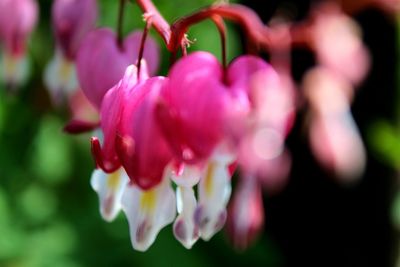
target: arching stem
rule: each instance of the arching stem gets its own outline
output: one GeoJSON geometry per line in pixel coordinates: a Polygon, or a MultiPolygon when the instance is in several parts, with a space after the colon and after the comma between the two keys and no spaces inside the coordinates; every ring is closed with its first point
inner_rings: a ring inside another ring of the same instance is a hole
{"type": "Polygon", "coordinates": [[[227,64],[227,58],[226,53],[227,55],[226,48],[226,35],[227,29],[226,31],[226,26],[223,20],[220,16],[215,15],[211,17],[212,20],[216,26],[220,35],[221,43],[221,44],[222,64],[225,71],[227,64]]]}

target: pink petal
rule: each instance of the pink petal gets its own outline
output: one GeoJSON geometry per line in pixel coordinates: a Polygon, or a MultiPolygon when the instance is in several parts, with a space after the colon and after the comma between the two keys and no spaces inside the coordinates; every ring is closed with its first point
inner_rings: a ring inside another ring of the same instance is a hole
{"type": "MultiPolygon", "coordinates": [[[[138,40],[137,33],[133,33],[132,36],[127,37],[124,41],[122,47],[118,46],[117,40],[115,34],[109,29],[103,28],[90,32],[82,43],[77,56],[77,71],[81,87],[88,99],[99,109],[103,98],[107,91],[115,85],[122,77],[128,65],[137,63],[137,56],[140,50],[134,50],[140,40],[138,40]]],[[[149,52],[145,46],[145,56],[149,53],[154,53],[155,46],[152,40],[148,38],[146,44],[149,44],[149,52]]],[[[151,58],[151,63],[156,64],[155,59],[151,58]]],[[[151,68],[155,69],[154,64],[151,68]]]]}

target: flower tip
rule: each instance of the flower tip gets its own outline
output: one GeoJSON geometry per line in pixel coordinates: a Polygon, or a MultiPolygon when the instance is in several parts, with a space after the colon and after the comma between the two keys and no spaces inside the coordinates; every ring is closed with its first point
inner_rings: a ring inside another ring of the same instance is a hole
{"type": "Polygon", "coordinates": [[[99,126],[101,124],[98,122],[86,122],[88,121],[74,120],[74,119],[70,121],[62,128],[63,132],[70,134],[79,134],[88,132],[93,130],[99,126]]]}
{"type": "Polygon", "coordinates": [[[174,223],[173,228],[173,232],[176,239],[187,249],[191,249],[193,246],[197,241],[200,236],[198,227],[188,227],[185,223],[185,222],[184,218],[178,218],[174,223]]]}
{"type": "Polygon", "coordinates": [[[96,168],[101,168],[104,172],[108,173],[112,173],[119,169],[121,165],[118,160],[119,159],[111,159],[105,160],[103,156],[103,152],[100,143],[99,139],[96,137],[92,137],[91,140],[91,150],[94,161],[95,159],[96,168]]]}

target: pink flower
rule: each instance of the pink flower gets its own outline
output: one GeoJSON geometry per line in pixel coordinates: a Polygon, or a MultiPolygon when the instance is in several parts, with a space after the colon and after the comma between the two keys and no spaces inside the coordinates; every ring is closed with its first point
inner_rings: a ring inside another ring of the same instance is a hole
{"type": "Polygon", "coordinates": [[[0,0],[0,35],[1,39],[4,43],[5,48],[10,54],[19,55],[24,53],[27,39],[35,26],[38,18],[38,8],[36,0],[0,0]]]}
{"type": "Polygon", "coordinates": [[[62,50],[64,55],[70,59],[75,58],[75,55],[78,50],[80,44],[85,35],[96,26],[97,12],[97,5],[96,0],[55,0],[53,4],[52,13],[52,21],[55,35],[57,40],[57,44],[62,50]]]}
{"type": "Polygon", "coordinates": [[[81,42],[87,33],[95,27],[97,16],[97,5],[96,0],[55,0],[52,7],[52,21],[55,37],[56,35],[57,44],[68,59],[74,59],[81,42]]]}
{"type": "MultiPolygon", "coordinates": [[[[115,172],[121,165],[119,158],[118,158],[115,146],[117,130],[117,127],[122,116],[123,106],[131,90],[138,84],[137,69],[135,65],[131,65],[126,69],[125,74],[122,79],[117,85],[110,89],[104,97],[104,101],[102,103],[100,115],[101,123],[101,127],[103,135],[103,144],[101,148],[100,141],[95,137],[92,138],[92,152],[95,158],[97,165],[107,173],[115,172]]],[[[141,72],[141,78],[145,79],[148,77],[145,65],[141,72]]]]}
{"type": "Polygon", "coordinates": [[[256,177],[247,176],[245,177],[241,177],[229,206],[227,224],[227,230],[231,239],[235,247],[242,250],[247,248],[254,240],[262,229],[264,222],[264,211],[261,187],[256,177]]]}
{"type": "Polygon", "coordinates": [[[329,170],[333,172],[342,182],[351,182],[360,177],[365,168],[366,162],[366,158],[365,149],[359,132],[350,110],[350,98],[348,94],[352,90],[350,83],[327,68],[321,67],[316,67],[307,72],[303,84],[306,96],[311,108],[309,113],[310,121],[310,130],[309,137],[311,148],[315,156],[320,163],[329,170]]]}
{"type": "Polygon", "coordinates": [[[96,0],[54,0],[52,8],[52,22],[54,34],[57,42],[55,52],[53,57],[46,67],[44,74],[44,81],[48,90],[54,105],[59,106],[79,88],[74,61],[81,42],[88,32],[94,28],[96,24],[97,14],[97,5],[96,0]]]}
{"type": "Polygon", "coordinates": [[[227,79],[232,85],[232,89],[235,93],[235,102],[240,103],[247,108],[237,109],[242,111],[234,113],[231,108],[228,118],[228,128],[233,135],[234,140],[237,151],[237,162],[242,171],[248,173],[259,178],[264,178],[265,183],[270,187],[275,187],[282,183],[288,172],[290,165],[290,157],[285,153],[284,144],[285,138],[293,123],[295,110],[294,101],[295,95],[290,83],[283,75],[279,75],[270,65],[258,57],[250,56],[242,56],[231,63],[228,69],[227,79]],[[248,102],[246,105],[246,97],[248,102]]]}
{"type": "Polygon", "coordinates": [[[36,0],[0,0],[0,40],[3,44],[3,53],[0,71],[3,81],[10,85],[18,85],[25,82],[29,74],[29,63],[25,54],[27,39],[35,27],[38,17],[38,8],[36,0]]]}
{"type": "Polygon", "coordinates": [[[155,116],[156,106],[161,88],[169,81],[162,77],[154,77],[139,83],[132,88],[122,104],[121,116],[117,130],[117,153],[122,164],[132,181],[140,187],[145,190],[149,189],[160,183],[165,169],[167,165],[172,159],[172,155],[165,139],[157,123],[155,116]]]}
{"type": "MultiPolygon", "coordinates": [[[[122,44],[118,45],[117,39],[114,33],[109,29],[103,28],[91,31],[83,41],[77,55],[77,66],[78,78],[82,89],[89,100],[93,105],[99,109],[103,98],[107,91],[115,85],[122,77],[126,68],[131,64],[136,64],[138,56],[142,32],[134,32],[124,39],[122,44]]],[[[158,49],[157,44],[150,38],[147,37],[144,50],[144,59],[146,60],[150,70],[150,74],[154,74],[158,65],[158,49]]]]}
{"type": "Polygon", "coordinates": [[[370,67],[370,59],[369,52],[363,44],[361,38],[362,33],[361,29],[355,21],[343,13],[337,5],[330,3],[325,3],[315,10],[315,20],[311,35],[314,40],[316,55],[320,64],[346,79],[355,85],[359,84],[365,77],[370,67]]]}
{"type": "Polygon", "coordinates": [[[182,161],[193,163],[204,161],[210,156],[218,142],[220,142],[223,136],[223,130],[224,114],[228,98],[228,91],[223,82],[223,70],[217,59],[211,53],[201,52],[195,52],[179,60],[172,68],[169,73],[169,82],[167,86],[163,87],[161,94],[162,98],[159,106],[158,115],[159,122],[177,158],[182,161]]]}

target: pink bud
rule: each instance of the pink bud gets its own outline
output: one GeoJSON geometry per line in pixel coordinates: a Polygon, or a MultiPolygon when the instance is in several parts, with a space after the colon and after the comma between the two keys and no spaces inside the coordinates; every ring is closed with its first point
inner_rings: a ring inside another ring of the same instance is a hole
{"type": "Polygon", "coordinates": [[[54,32],[58,43],[64,55],[70,59],[74,59],[80,44],[84,36],[95,27],[97,16],[97,5],[96,0],[55,0],[52,9],[52,20],[54,32]]]}
{"type": "MultiPolygon", "coordinates": [[[[111,88],[121,79],[128,65],[137,63],[138,56],[141,37],[141,32],[134,32],[124,39],[123,43],[119,47],[115,34],[109,29],[104,28],[91,31],[83,41],[77,55],[77,69],[79,81],[82,89],[89,100],[99,109],[104,95],[111,88]]],[[[144,58],[149,65],[150,70],[154,73],[158,64],[158,48],[156,43],[150,37],[146,41],[144,51],[144,58]]]]}

